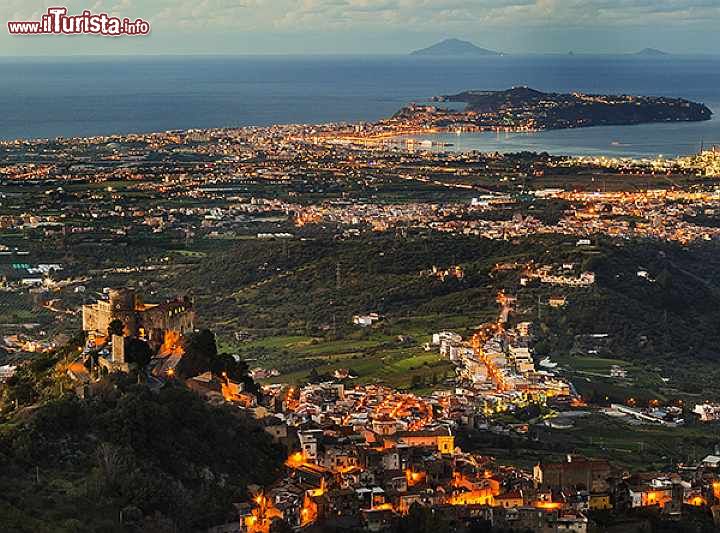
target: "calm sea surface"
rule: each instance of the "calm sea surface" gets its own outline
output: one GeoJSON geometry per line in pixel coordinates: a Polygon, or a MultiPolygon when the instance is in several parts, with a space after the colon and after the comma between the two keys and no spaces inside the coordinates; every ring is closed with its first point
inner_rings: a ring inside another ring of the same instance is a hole
{"type": "Polygon", "coordinates": [[[569,154],[610,154],[636,156],[672,155],[696,152],[701,142],[720,144],[720,57],[546,56],[541,55],[453,59],[390,56],[238,57],[191,57],[39,59],[0,59],[0,138],[40,138],[230,126],[341,121],[369,121],[389,116],[405,103],[469,89],[501,89],[524,84],[540,90],[677,96],[707,103],[717,114],[710,122],[593,128],[546,132],[531,135],[479,134],[439,138],[454,145],[447,149],[516,151],[529,150],[569,154]]]}

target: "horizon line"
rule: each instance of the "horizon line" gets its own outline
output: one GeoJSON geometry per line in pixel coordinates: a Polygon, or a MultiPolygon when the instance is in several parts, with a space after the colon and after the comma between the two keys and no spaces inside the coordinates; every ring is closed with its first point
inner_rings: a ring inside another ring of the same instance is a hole
{"type": "Polygon", "coordinates": [[[587,52],[570,50],[572,51],[542,52],[507,52],[499,51],[494,54],[423,55],[416,55],[411,52],[376,52],[366,53],[344,52],[199,52],[190,54],[179,52],[136,53],[105,53],[51,54],[4,54],[0,52],[0,59],[22,59],[45,58],[50,59],[73,58],[138,58],[161,57],[308,57],[411,57],[418,60],[439,59],[448,60],[463,59],[496,59],[513,56],[561,56],[565,57],[582,56],[609,56],[634,57],[653,60],[660,60],[670,57],[696,57],[703,56],[716,57],[720,56],[720,52],[665,52],[661,55],[644,55],[640,51],[620,52],[603,52],[599,51],[587,52]]]}

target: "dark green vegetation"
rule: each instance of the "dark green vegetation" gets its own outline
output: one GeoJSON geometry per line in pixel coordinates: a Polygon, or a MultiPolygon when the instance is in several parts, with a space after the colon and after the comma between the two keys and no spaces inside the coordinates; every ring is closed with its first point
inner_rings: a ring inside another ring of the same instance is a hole
{"type": "Polygon", "coordinates": [[[705,105],[677,98],[615,95],[594,95],[546,93],[525,87],[517,87],[501,91],[467,91],[455,95],[439,97],[439,101],[467,102],[467,110],[482,114],[495,114],[498,118],[506,116],[508,121],[518,120],[517,117],[532,116],[538,126],[544,129],[550,129],[604,125],[627,125],[654,122],[677,121],[696,121],[709,120],[713,112],[705,105]]]}
{"type": "MultiPolygon", "coordinates": [[[[707,511],[687,505],[683,507],[681,521],[664,513],[660,510],[651,508],[630,510],[625,512],[611,511],[598,511],[589,513],[588,533],[710,533],[716,530],[711,514],[707,511]]],[[[529,530],[500,527],[492,527],[491,522],[480,518],[459,518],[453,509],[432,509],[414,503],[410,508],[408,514],[396,520],[387,531],[394,533],[434,533],[438,532],[451,533],[522,533],[529,530]]],[[[353,533],[358,530],[345,528],[331,525],[316,529],[310,529],[312,533],[318,531],[338,533],[353,533]]]]}
{"type": "MultiPolygon", "coordinates": [[[[216,327],[222,341],[248,356],[291,373],[314,367],[319,360],[351,368],[360,363],[351,356],[371,350],[411,350],[428,340],[431,333],[448,328],[467,335],[476,324],[493,319],[497,309],[494,299],[500,289],[521,297],[515,318],[535,321],[538,355],[549,355],[575,370],[608,375],[610,364],[628,365],[635,389],[622,389],[612,399],[623,400],[640,388],[650,392],[649,397],[673,399],[680,393],[717,397],[716,384],[720,354],[720,257],[713,243],[685,247],[657,242],[617,242],[601,239],[592,247],[577,247],[572,239],[560,237],[534,237],[513,243],[472,238],[434,235],[387,236],[383,235],[342,241],[323,239],[288,242],[245,241],[202,260],[170,281],[172,286],[195,292],[200,318],[216,327]],[[570,262],[597,273],[597,284],[588,288],[555,287],[537,283],[520,288],[520,270],[492,274],[493,265],[502,262],[530,262],[555,266],[570,262]],[[424,273],[434,265],[445,267],[455,264],[463,266],[465,279],[441,281],[424,273]],[[351,325],[352,315],[375,312],[386,316],[371,332],[351,325]],[[554,310],[545,304],[550,295],[566,295],[568,305],[554,310]],[[608,334],[601,347],[587,346],[586,335],[608,334]],[[236,341],[235,332],[248,336],[250,341],[236,341]],[[637,276],[639,270],[647,271],[650,280],[637,276]],[[410,337],[401,344],[397,335],[410,337]]],[[[576,383],[586,392],[609,385],[609,381],[588,376],[576,383]]]]}
{"type": "Polygon", "coordinates": [[[436,236],[397,238],[390,236],[374,236],[341,241],[324,238],[289,242],[246,242],[227,248],[225,252],[206,259],[174,280],[173,285],[189,289],[211,287],[211,291],[196,297],[201,316],[223,325],[282,334],[318,332],[329,326],[333,329],[349,331],[352,315],[375,312],[398,318],[408,318],[432,315],[459,314],[475,317],[493,303],[494,296],[488,273],[497,258],[512,255],[513,247],[506,242],[436,236]],[[426,273],[434,265],[446,267],[458,263],[467,266],[465,279],[442,282],[426,273]]]}
{"type": "Polygon", "coordinates": [[[511,253],[512,248],[508,243],[436,237],[416,237],[399,239],[383,236],[344,241],[322,239],[287,243],[245,242],[203,262],[173,281],[174,285],[189,289],[193,287],[213,287],[213,292],[195,295],[199,317],[211,321],[226,349],[237,350],[243,358],[255,360],[252,364],[281,370],[280,380],[299,381],[307,377],[312,367],[320,374],[344,368],[353,370],[361,382],[379,381],[403,388],[413,387],[417,389],[441,383],[451,374],[451,366],[435,353],[426,353],[421,346],[437,330],[449,327],[468,334],[474,326],[494,318],[497,311],[494,289],[487,274],[496,256],[511,253]],[[456,262],[467,266],[465,279],[441,281],[425,272],[435,264],[446,267],[456,262]],[[352,315],[377,312],[385,316],[380,323],[368,330],[352,325],[352,315]],[[237,341],[235,334],[250,337],[247,341],[237,341]]]}
{"type": "Polygon", "coordinates": [[[682,510],[682,520],[670,518],[660,510],[649,508],[631,510],[621,514],[616,511],[598,511],[589,513],[590,520],[594,523],[592,531],[607,533],[625,533],[629,532],[650,533],[710,533],[718,531],[712,519],[712,515],[703,509],[685,505],[682,510]]]}
{"type": "Polygon", "coordinates": [[[180,385],[167,385],[155,392],[145,385],[137,385],[137,377],[116,375],[93,386],[85,400],[67,392],[68,385],[63,372],[65,363],[76,350],[72,347],[24,366],[4,390],[5,412],[17,399],[20,407],[0,423],[0,530],[14,532],[195,531],[238,519],[231,503],[244,500],[247,483],[264,483],[278,474],[283,456],[262,429],[235,409],[212,407],[180,385]]]}
{"type": "Polygon", "coordinates": [[[649,372],[660,372],[671,380],[665,385],[658,384],[654,392],[672,396],[676,387],[689,394],[717,397],[718,363],[720,359],[720,258],[716,244],[700,244],[687,248],[677,245],[652,242],[607,243],[600,246],[596,255],[589,255],[584,261],[584,266],[597,273],[597,287],[590,290],[575,291],[571,296],[569,306],[561,311],[546,313],[542,322],[543,338],[538,348],[552,354],[573,354],[573,347],[578,344],[578,334],[609,334],[609,342],[599,350],[606,355],[639,365],[649,372]],[[648,271],[649,279],[638,277],[638,271],[648,271]]]}
{"type": "Polygon", "coordinates": [[[588,413],[584,416],[573,417],[574,425],[571,429],[557,430],[541,425],[531,428],[527,437],[499,435],[486,431],[469,430],[460,432],[458,442],[461,449],[480,450],[485,454],[495,457],[499,464],[517,465],[529,469],[540,461],[548,462],[561,461],[569,454],[603,457],[610,460],[613,465],[635,471],[660,471],[671,465],[682,463],[694,464],[712,452],[717,440],[717,426],[689,423],[685,426],[669,427],[630,424],[626,421],[615,419],[599,413],[588,413]]]}
{"type": "Polygon", "coordinates": [[[246,362],[238,359],[227,353],[219,353],[214,333],[206,328],[183,338],[183,344],[184,354],[178,366],[179,375],[188,378],[209,371],[215,376],[226,378],[243,385],[243,391],[259,394],[259,387],[248,375],[248,367],[246,362]]]}
{"type": "MultiPolygon", "coordinates": [[[[277,382],[302,383],[308,380],[329,379],[337,369],[346,369],[356,378],[352,383],[384,383],[399,389],[412,389],[417,393],[433,388],[442,388],[448,379],[454,376],[454,366],[435,351],[427,352],[416,342],[429,340],[429,336],[424,331],[404,342],[388,332],[407,331],[403,328],[420,325],[420,321],[400,320],[395,322],[390,320],[375,331],[364,330],[331,337],[280,336],[254,340],[240,345],[237,349],[241,356],[254,361],[262,367],[278,369],[282,375],[270,379],[277,382]]],[[[458,317],[466,322],[466,317],[458,317]]]]}
{"type": "MultiPolygon", "coordinates": [[[[311,225],[294,231],[305,240],[207,239],[155,238],[144,232],[129,233],[116,245],[65,242],[61,247],[62,255],[37,247],[37,261],[62,260],[67,266],[67,275],[81,276],[89,269],[94,278],[87,283],[89,299],[104,287],[142,284],[149,302],[187,292],[195,297],[200,325],[217,331],[221,351],[242,354],[254,366],[275,367],[292,380],[302,380],[314,366],[320,374],[340,368],[354,368],[362,381],[378,380],[404,387],[411,386],[416,372],[424,385],[442,382],[449,368],[420,348],[437,330],[450,329],[469,335],[475,325],[493,319],[498,309],[493,299],[501,288],[521,298],[515,318],[535,321],[538,355],[548,355],[561,364],[581,392],[594,399],[622,400],[630,396],[666,400],[718,397],[715,384],[718,377],[720,286],[717,244],[707,243],[686,247],[654,241],[613,241],[601,238],[592,247],[577,247],[573,238],[536,236],[512,242],[411,231],[404,234],[367,234],[349,239],[334,239],[311,225]],[[597,273],[597,285],[583,290],[536,284],[520,288],[520,271],[492,274],[493,265],[500,262],[530,262],[545,264],[573,263],[597,273]],[[464,267],[465,279],[441,281],[425,273],[435,265],[444,269],[456,263],[464,267]],[[370,331],[351,325],[353,315],[378,311],[385,318],[370,331]],[[585,336],[607,333],[609,339],[593,354],[585,336]],[[620,381],[607,378],[612,363],[628,369],[628,380],[620,381]],[[546,306],[548,296],[566,295],[569,305],[558,310],[546,306]],[[138,264],[153,270],[113,271],[117,264],[138,264]],[[652,281],[636,276],[639,270],[646,270],[652,281]]],[[[540,201],[521,205],[523,212],[552,223],[563,206],[540,201]]],[[[76,327],[78,317],[59,313],[51,328],[66,332],[69,323],[76,327]]],[[[65,307],[79,306],[88,296],[68,292],[62,296],[65,307]]],[[[488,213],[491,218],[512,216],[512,211],[488,213]]]]}

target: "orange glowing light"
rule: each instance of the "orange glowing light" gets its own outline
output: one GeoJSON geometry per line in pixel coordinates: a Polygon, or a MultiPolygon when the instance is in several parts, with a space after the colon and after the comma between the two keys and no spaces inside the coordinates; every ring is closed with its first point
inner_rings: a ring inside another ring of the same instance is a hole
{"type": "Polygon", "coordinates": [[[425,481],[426,477],[425,472],[417,472],[410,469],[406,469],[405,474],[406,479],[408,484],[408,486],[412,487],[421,483],[425,481]]]}
{"type": "Polygon", "coordinates": [[[164,333],[163,342],[158,351],[159,356],[163,356],[178,355],[182,356],[184,352],[181,341],[181,335],[180,331],[168,330],[164,333]]]}
{"type": "Polygon", "coordinates": [[[301,526],[304,527],[315,522],[318,516],[318,507],[316,503],[306,493],[301,511],[301,526]]]}
{"type": "Polygon", "coordinates": [[[477,505],[494,505],[495,503],[491,489],[480,489],[472,491],[459,493],[454,495],[448,499],[448,503],[454,506],[477,505]]]}
{"type": "Polygon", "coordinates": [[[548,511],[560,509],[562,506],[562,504],[558,502],[553,502],[537,501],[539,502],[535,502],[534,506],[539,509],[547,510],[548,511]]]}
{"type": "Polygon", "coordinates": [[[696,496],[692,498],[691,498],[688,503],[693,506],[703,506],[706,504],[705,499],[700,496],[696,496]]]}
{"type": "Polygon", "coordinates": [[[286,462],[287,467],[295,468],[301,466],[305,463],[305,458],[303,452],[297,452],[290,455],[286,462]]]}
{"type": "Polygon", "coordinates": [[[393,510],[392,504],[388,503],[382,503],[384,504],[380,504],[373,506],[373,510],[393,510]]]}

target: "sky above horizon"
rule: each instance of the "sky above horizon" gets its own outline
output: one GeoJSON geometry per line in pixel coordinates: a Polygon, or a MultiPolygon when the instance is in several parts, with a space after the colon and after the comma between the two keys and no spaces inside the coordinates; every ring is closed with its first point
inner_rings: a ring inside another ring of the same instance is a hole
{"type": "Polygon", "coordinates": [[[466,39],[479,46],[509,53],[627,53],[650,47],[674,53],[720,53],[720,0],[64,0],[3,0],[0,10],[4,30],[0,35],[0,56],[116,54],[379,54],[404,54],[449,37],[466,39]],[[140,17],[152,23],[151,34],[143,37],[53,36],[10,36],[7,30],[6,21],[39,20],[49,6],[67,6],[70,14],[79,14],[85,9],[133,19],[140,17]]]}

